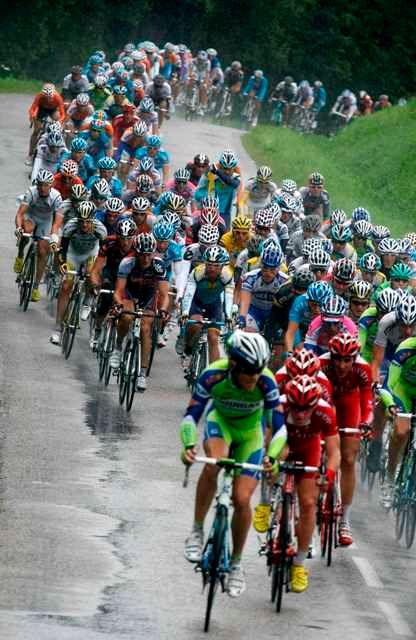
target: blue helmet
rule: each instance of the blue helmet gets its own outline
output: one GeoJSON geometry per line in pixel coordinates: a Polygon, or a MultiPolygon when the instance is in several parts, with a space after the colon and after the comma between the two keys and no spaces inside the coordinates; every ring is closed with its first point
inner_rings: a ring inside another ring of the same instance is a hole
{"type": "Polygon", "coordinates": [[[175,234],[175,227],[170,223],[164,220],[160,220],[153,226],[152,232],[154,236],[157,241],[163,241],[172,239],[175,234]]]}
{"type": "Polygon", "coordinates": [[[115,170],[117,166],[117,162],[112,158],[111,158],[107,156],[100,158],[100,159],[97,163],[97,165],[98,169],[109,170],[115,170]]]}
{"type": "Polygon", "coordinates": [[[160,148],[161,144],[161,139],[159,136],[155,135],[152,135],[148,137],[146,141],[148,146],[151,147],[156,148],[160,148]]]}
{"type": "Polygon", "coordinates": [[[267,267],[275,268],[279,267],[283,259],[283,255],[279,244],[275,242],[273,243],[270,242],[266,247],[264,247],[261,253],[261,265],[267,267]]]}
{"type": "Polygon", "coordinates": [[[320,304],[325,300],[333,296],[334,294],[331,285],[327,282],[321,280],[314,282],[307,287],[306,295],[308,300],[320,304]]]}
{"type": "Polygon", "coordinates": [[[371,222],[371,218],[370,214],[365,208],[361,207],[357,207],[353,209],[352,214],[351,221],[352,223],[357,222],[361,220],[363,220],[367,222],[371,222]]]}
{"type": "Polygon", "coordinates": [[[88,143],[85,139],[80,137],[77,137],[72,140],[71,147],[71,151],[74,152],[82,152],[86,151],[88,147],[88,143]]]}
{"type": "Polygon", "coordinates": [[[93,65],[101,64],[103,60],[101,55],[94,54],[89,58],[88,63],[91,67],[93,65]]]}

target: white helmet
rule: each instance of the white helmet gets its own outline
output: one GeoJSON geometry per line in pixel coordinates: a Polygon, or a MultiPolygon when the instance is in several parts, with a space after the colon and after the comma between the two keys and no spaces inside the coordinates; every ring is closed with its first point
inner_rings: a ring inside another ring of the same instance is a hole
{"type": "Polygon", "coordinates": [[[218,242],[219,238],[219,230],[217,226],[209,224],[205,224],[200,227],[198,234],[198,240],[200,244],[207,245],[214,245],[218,242]]]}
{"type": "Polygon", "coordinates": [[[226,347],[229,357],[239,365],[245,368],[250,368],[254,370],[262,370],[267,364],[270,357],[270,350],[267,342],[263,336],[258,333],[248,333],[237,329],[232,333],[227,342],[226,347]]]}

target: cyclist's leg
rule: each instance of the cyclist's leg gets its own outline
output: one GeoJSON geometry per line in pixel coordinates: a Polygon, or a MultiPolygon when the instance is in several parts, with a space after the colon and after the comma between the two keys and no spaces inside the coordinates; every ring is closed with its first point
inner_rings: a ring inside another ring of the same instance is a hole
{"type": "MultiPolygon", "coordinates": [[[[128,332],[132,319],[132,317],[128,315],[122,315],[117,324],[117,332],[115,348],[118,350],[121,350],[124,339],[128,332]]],[[[134,311],[135,307],[134,300],[125,298],[123,301],[123,307],[125,311],[134,311]]]]}
{"type": "MultiPolygon", "coordinates": [[[[390,440],[388,455],[388,465],[387,469],[389,478],[394,479],[396,468],[399,461],[403,453],[404,448],[407,442],[408,436],[410,429],[410,421],[408,418],[396,416],[394,427],[390,440]]],[[[396,405],[398,406],[401,412],[411,413],[413,401],[416,396],[416,388],[412,385],[399,378],[396,384],[391,388],[391,392],[396,405]]]]}
{"type": "Polygon", "coordinates": [[[32,133],[30,138],[29,149],[29,156],[33,158],[35,151],[39,136],[40,131],[42,126],[42,122],[41,120],[36,118],[33,122],[33,128],[32,133]]]}

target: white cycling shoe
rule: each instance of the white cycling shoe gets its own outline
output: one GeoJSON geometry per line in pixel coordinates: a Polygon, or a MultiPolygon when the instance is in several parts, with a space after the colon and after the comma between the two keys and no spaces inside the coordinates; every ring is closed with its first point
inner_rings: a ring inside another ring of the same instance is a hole
{"type": "Polygon", "coordinates": [[[239,597],[246,589],[246,584],[244,572],[242,568],[240,562],[235,564],[231,564],[230,569],[229,577],[228,578],[226,591],[230,597],[235,598],[239,597]]]}
{"type": "Polygon", "coordinates": [[[147,386],[147,382],[146,375],[141,373],[142,374],[139,374],[137,378],[136,387],[137,391],[142,393],[146,390],[147,386]]]}
{"type": "Polygon", "coordinates": [[[203,532],[193,530],[190,535],[185,541],[184,555],[187,560],[192,563],[196,563],[201,561],[203,549],[203,532]]]}
{"type": "Polygon", "coordinates": [[[55,345],[58,346],[62,345],[61,344],[61,340],[62,336],[61,332],[57,331],[50,336],[50,342],[55,345]]]}
{"type": "Polygon", "coordinates": [[[110,357],[109,363],[111,368],[114,369],[119,369],[121,362],[121,350],[115,348],[112,353],[110,357]]]}

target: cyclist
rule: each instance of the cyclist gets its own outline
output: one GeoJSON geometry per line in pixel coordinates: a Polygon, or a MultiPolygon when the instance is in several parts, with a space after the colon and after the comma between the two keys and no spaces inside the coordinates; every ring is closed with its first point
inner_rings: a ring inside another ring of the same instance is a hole
{"type": "Polygon", "coordinates": [[[351,91],[347,89],[342,92],[337,98],[334,104],[330,113],[331,116],[336,116],[340,118],[340,124],[343,125],[348,124],[356,113],[357,111],[357,100],[355,94],[351,91]]]}
{"type": "Polygon", "coordinates": [[[389,237],[381,239],[376,248],[376,252],[379,256],[382,262],[381,271],[385,275],[388,280],[389,278],[390,271],[394,264],[398,261],[400,246],[398,241],[389,237]]]}
{"type": "Polygon", "coordinates": [[[358,326],[362,314],[369,308],[372,291],[372,287],[371,284],[362,280],[355,280],[350,284],[348,293],[349,303],[349,308],[348,315],[358,326]]]}
{"type": "MultiPolygon", "coordinates": [[[[181,424],[180,434],[183,447],[181,458],[185,465],[193,464],[197,450],[197,432],[196,427],[209,401],[211,404],[207,414],[204,438],[204,449],[207,456],[216,457],[225,457],[229,455],[229,448],[234,443],[233,455],[240,462],[247,461],[260,464],[263,459],[263,447],[264,441],[262,423],[264,417],[268,427],[275,433],[267,449],[268,458],[264,461],[271,468],[270,459],[275,460],[279,458],[286,442],[286,430],[279,408],[279,393],[271,371],[266,367],[270,354],[266,341],[258,334],[249,334],[236,330],[227,341],[227,357],[213,363],[203,372],[181,424]]],[[[250,501],[258,483],[258,474],[245,470],[235,476],[233,492],[234,517],[233,534],[233,545],[230,572],[227,584],[227,594],[232,597],[239,597],[246,589],[245,576],[240,563],[251,521],[250,501]]],[[[204,541],[204,522],[217,488],[218,467],[206,465],[201,473],[197,487],[193,528],[185,543],[184,557],[191,562],[200,562],[202,554],[204,541]]]]}
{"type": "Polygon", "coordinates": [[[84,65],[83,73],[87,76],[88,80],[92,83],[97,75],[105,73],[105,70],[103,64],[103,59],[101,55],[97,54],[93,54],[88,60],[85,66],[84,65]]]}
{"type": "Polygon", "coordinates": [[[140,174],[137,178],[136,184],[134,190],[125,191],[123,194],[123,200],[127,206],[131,206],[130,205],[134,197],[142,197],[148,199],[152,205],[158,201],[159,197],[159,191],[156,191],[152,178],[146,174],[140,174]]]}
{"type": "MultiPolygon", "coordinates": [[[[293,352],[295,347],[297,347],[304,341],[306,333],[311,322],[315,318],[320,315],[320,308],[323,302],[334,295],[332,288],[327,282],[320,281],[310,283],[307,288],[306,292],[299,295],[293,299],[288,311],[288,322],[284,340],[285,352],[290,356],[293,352]]],[[[293,277],[294,280],[302,275],[305,279],[306,274],[297,273],[293,277]]]]}
{"type": "Polygon", "coordinates": [[[238,164],[238,160],[235,154],[229,150],[225,150],[220,156],[218,163],[210,165],[207,172],[202,176],[194,196],[198,204],[209,195],[216,195],[219,200],[219,211],[225,222],[227,227],[230,228],[232,207],[236,199],[240,184],[241,176],[236,170],[238,164]]]}
{"type": "Polygon", "coordinates": [[[76,162],[70,159],[67,159],[62,162],[57,172],[54,176],[52,186],[55,189],[60,193],[63,200],[69,198],[71,191],[71,187],[76,184],[82,184],[82,180],[78,176],[78,166],[76,162]]]}
{"type": "MultiPolygon", "coordinates": [[[[185,325],[185,358],[183,364],[185,370],[189,363],[188,359],[192,353],[193,346],[198,337],[200,329],[198,325],[186,326],[187,319],[198,321],[204,318],[212,321],[212,326],[208,330],[208,339],[209,361],[212,362],[219,359],[220,355],[219,348],[219,334],[218,323],[222,322],[224,311],[227,322],[231,321],[233,293],[233,279],[232,272],[229,266],[229,255],[225,249],[216,244],[206,249],[202,257],[202,263],[196,266],[190,274],[183,294],[181,323],[185,325]]],[[[205,228],[201,227],[200,235],[205,228]]],[[[183,259],[187,260],[185,252],[183,259]]],[[[180,295],[180,290],[178,290],[178,298],[180,295]]]]}
{"type": "Polygon", "coordinates": [[[400,262],[396,262],[391,268],[389,272],[389,280],[384,282],[380,285],[376,291],[377,293],[385,288],[389,287],[394,290],[399,289],[409,292],[411,292],[412,288],[410,285],[410,282],[413,276],[413,270],[407,264],[400,262]]]}
{"type": "Polygon", "coordinates": [[[323,188],[325,183],[324,177],[319,172],[313,172],[309,177],[307,186],[301,187],[300,192],[302,199],[304,210],[306,216],[313,214],[320,216],[321,221],[329,216],[330,207],[329,196],[328,192],[323,188]]]}
{"type": "Polygon", "coordinates": [[[321,230],[327,238],[330,236],[332,226],[337,225],[341,226],[347,224],[347,216],[344,210],[339,208],[335,208],[337,209],[333,210],[328,220],[324,220],[321,227],[321,230]]]}
{"type": "MultiPolygon", "coordinates": [[[[146,123],[142,121],[138,121],[130,127],[124,131],[118,144],[116,153],[115,154],[115,159],[119,164],[119,174],[120,180],[124,183],[128,175],[130,167],[136,168],[139,162],[138,156],[138,152],[146,146],[146,135],[148,131],[146,123]]],[[[130,181],[130,182],[137,181],[137,175],[134,175],[130,181]]]]}
{"type": "Polygon", "coordinates": [[[36,271],[32,293],[32,301],[36,302],[40,300],[39,286],[43,275],[49,250],[48,240],[41,238],[49,236],[49,244],[56,244],[58,240],[58,233],[63,221],[62,198],[58,190],[52,187],[53,179],[52,173],[46,170],[40,170],[36,178],[36,185],[30,187],[25,194],[16,214],[15,223],[16,228],[15,233],[18,239],[18,254],[14,263],[14,269],[15,273],[21,273],[24,261],[24,248],[27,242],[27,238],[22,237],[22,233],[36,233],[40,238],[37,243],[37,258],[36,271]]]}
{"type": "Polygon", "coordinates": [[[88,145],[86,140],[78,136],[72,140],[70,151],[66,151],[61,158],[61,163],[66,160],[71,160],[77,163],[78,167],[78,177],[85,183],[87,183],[89,178],[94,174],[96,169],[93,158],[87,153],[88,145]]]}
{"type": "Polygon", "coordinates": [[[340,546],[350,546],[353,541],[350,523],[350,514],[355,488],[356,479],[355,466],[360,444],[360,433],[343,433],[342,428],[359,428],[364,433],[368,433],[371,429],[373,418],[373,397],[371,381],[371,367],[359,356],[360,344],[357,338],[349,333],[340,333],[332,338],[328,344],[329,352],[320,357],[322,370],[333,385],[333,405],[336,410],[337,425],[340,430],[341,444],[341,490],[342,514],[338,532],[340,546]]]}
{"type": "MultiPolygon", "coordinates": [[[[77,208],[77,217],[68,221],[63,229],[59,255],[60,259],[60,270],[63,276],[70,270],[79,271],[83,266],[90,273],[99,248],[99,243],[106,239],[107,233],[104,225],[95,218],[96,207],[92,202],[82,201],[77,208]]],[[[49,341],[56,346],[61,344],[63,318],[69,299],[73,282],[73,275],[67,275],[62,281],[57,304],[56,327],[49,341]]],[[[84,305],[81,309],[81,320],[87,320],[90,312],[90,306],[84,305]]]]}
{"type": "Polygon", "coordinates": [[[37,93],[29,109],[29,115],[30,125],[33,129],[29,145],[29,151],[27,164],[31,164],[44,120],[48,117],[53,120],[59,121],[62,124],[65,118],[65,109],[63,100],[53,84],[48,83],[43,86],[41,92],[37,93]]]}
{"type": "MultiPolygon", "coordinates": [[[[156,241],[151,234],[142,233],[135,236],[133,245],[134,255],[129,255],[122,260],[119,267],[114,296],[114,302],[127,311],[134,311],[136,306],[146,310],[147,315],[142,318],[141,325],[141,368],[137,380],[137,390],[141,392],[145,391],[147,387],[146,373],[148,366],[151,347],[151,334],[154,314],[157,309],[163,321],[168,317],[169,301],[169,287],[162,261],[155,255],[156,249],[156,241]]],[[[123,341],[128,332],[132,320],[131,316],[124,315],[118,320],[116,344],[110,359],[110,364],[113,369],[118,369],[121,361],[121,352],[123,341]]]]}
{"type": "Polygon", "coordinates": [[[111,139],[105,132],[106,124],[104,120],[92,120],[88,130],[84,130],[79,133],[79,136],[86,141],[88,146],[87,149],[88,154],[92,157],[95,167],[102,157],[107,156],[111,157],[113,152],[111,139]]]}
{"type": "Polygon", "coordinates": [[[292,104],[292,109],[291,110],[293,119],[294,121],[299,112],[302,108],[308,111],[308,113],[312,113],[310,110],[313,104],[314,98],[313,88],[312,88],[307,80],[302,80],[299,84],[294,102],[292,104]]]}
{"type": "Polygon", "coordinates": [[[203,153],[199,153],[194,157],[193,162],[188,162],[185,168],[190,172],[190,180],[195,187],[198,186],[199,181],[204,172],[208,169],[209,165],[209,159],[207,155],[203,153]]]}
{"type": "Polygon", "coordinates": [[[373,251],[373,246],[371,242],[372,232],[372,224],[365,220],[360,220],[356,222],[352,222],[351,226],[352,238],[352,246],[355,250],[358,258],[360,258],[364,255],[368,253],[373,251]]]}
{"type": "Polygon", "coordinates": [[[125,86],[120,85],[116,84],[112,89],[113,93],[107,98],[102,107],[110,121],[118,115],[122,114],[123,110],[123,106],[131,102],[127,96],[127,90],[125,86]]]}
{"type": "Polygon", "coordinates": [[[312,109],[316,118],[322,110],[326,106],[327,98],[327,94],[322,82],[320,80],[316,80],[313,85],[313,102],[312,109]]]}
{"type": "Polygon", "coordinates": [[[357,272],[357,278],[370,283],[372,285],[373,293],[386,280],[385,275],[380,271],[381,267],[381,260],[375,253],[369,252],[360,257],[358,264],[359,269],[357,272]]]}
{"type": "Polygon", "coordinates": [[[40,141],[39,142],[36,149],[36,156],[34,160],[31,177],[32,184],[35,184],[36,177],[41,169],[47,170],[53,173],[56,173],[59,163],[67,151],[62,135],[59,133],[51,132],[47,134],[46,142],[40,141]]]}
{"type": "MultiPolygon", "coordinates": [[[[288,192],[281,191],[281,193],[275,196],[272,202],[275,203],[279,206],[281,214],[281,222],[285,224],[288,230],[289,235],[291,238],[294,234],[301,235],[302,233],[302,224],[299,212],[299,200],[288,192]]],[[[301,205],[302,211],[303,216],[303,205],[301,205]]]]}
{"type": "MultiPolygon", "coordinates": [[[[328,487],[333,484],[340,462],[340,447],[339,436],[337,431],[335,409],[322,399],[322,391],[319,382],[314,378],[301,374],[285,385],[285,395],[281,397],[288,434],[289,460],[300,461],[306,466],[319,466],[321,462],[321,440],[324,440],[327,468],[324,482],[328,487]]],[[[308,587],[308,572],[304,566],[316,523],[316,507],[319,491],[316,473],[305,472],[296,476],[296,485],[299,502],[299,515],[296,532],[298,544],[297,553],[293,561],[290,574],[291,590],[296,593],[304,592],[308,587]]]]}
{"type": "Polygon", "coordinates": [[[297,258],[302,256],[304,252],[304,243],[308,240],[316,240],[314,248],[318,248],[318,242],[320,247],[322,245],[322,241],[326,239],[324,234],[320,231],[321,223],[320,216],[313,214],[304,217],[301,221],[301,231],[295,231],[291,237],[286,248],[286,254],[291,258],[297,258]]]}
{"type": "Polygon", "coordinates": [[[320,358],[313,352],[303,348],[296,351],[288,357],[284,364],[275,374],[275,379],[280,390],[285,394],[285,388],[287,383],[298,376],[305,375],[315,378],[321,388],[323,399],[332,405],[333,389],[332,384],[322,369],[320,358]]]}
{"type": "Polygon", "coordinates": [[[195,187],[190,180],[190,172],[186,169],[179,169],[175,171],[173,179],[168,181],[165,186],[166,190],[177,194],[183,197],[189,208],[193,211],[196,205],[193,199],[195,187]]]}
{"type": "Polygon", "coordinates": [[[389,100],[389,96],[385,94],[381,94],[383,95],[380,95],[377,101],[375,102],[373,110],[375,112],[388,108],[392,107],[392,105],[390,101],[389,100]]]}
{"type": "Polygon", "coordinates": [[[103,75],[96,75],[94,79],[92,88],[89,91],[90,100],[92,104],[96,110],[103,109],[106,102],[111,95],[111,90],[107,86],[107,77],[103,75]]]}
{"type": "Polygon", "coordinates": [[[245,249],[251,236],[250,231],[252,224],[252,222],[250,218],[239,215],[233,219],[231,226],[231,230],[227,232],[221,237],[220,244],[226,248],[230,258],[230,263],[231,267],[234,267],[239,253],[245,249]]]}
{"type": "Polygon", "coordinates": [[[88,92],[90,84],[88,79],[82,72],[82,67],[76,65],[71,68],[71,73],[65,76],[63,80],[61,94],[65,104],[65,107],[69,105],[72,100],[79,94],[88,92]]]}
{"type": "Polygon", "coordinates": [[[270,167],[266,166],[261,166],[257,171],[257,175],[254,177],[249,179],[245,186],[245,190],[243,198],[247,204],[249,215],[253,216],[256,210],[265,208],[266,206],[270,204],[277,190],[277,185],[271,180],[272,176],[272,171],[270,167]]]}
{"type": "Polygon", "coordinates": [[[208,91],[210,80],[211,63],[205,50],[200,50],[195,58],[193,59],[189,69],[189,81],[187,90],[190,91],[192,82],[196,82],[198,86],[199,96],[199,115],[203,116],[208,104],[208,91]]]}
{"type": "Polygon", "coordinates": [[[169,119],[170,101],[171,103],[172,94],[170,85],[166,80],[162,74],[160,74],[155,76],[153,80],[146,86],[145,95],[152,99],[156,109],[158,112],[159,122],[159,126],[162,126],[164,118],[169,119]]]}
{"type": "Polygon", "coordinates": [[[356,325],[346,314],[347,308],[347,304],[343,298],[338,295],[334,295],[323,300],[320,307],[321,312],[319,316],[314,318],[310,324],[305,337],[304,347],[320,355],[327,351],[329,340],[338,333],[343,332],[349,333],[353,336],[357,336],[358,331],[356,325]]]}
{"type": "Polygon", "coordinates": [[[272,92],[270,97],[270,101],[276,104],[272,113],[271,120],[277,124],[282,123],[284,127],[288,125],[291,107],[295,100],[298,89],[296,84],[291,76],[286,76],[284,80],[278,83],[272,92]]]}
{"type": "MultiPolygon", "coordinates": [[[[268,82],[262,70],[256,70],[249,80],[243,92],[243,96],[253,98],[255,99],[254,115],[251,124],[254,128],[257,125],[258,117],[261,108],[262,102],[264,102],[267,92],[268,82]]],[[[247,104],[245,109],[247,108],[247,104]]]]}
{"type": "Polygon", "coordinates": [[[137,227],[138,233],[151,233],[153,227],[156,221],[156,217],[151,212],[151,202],[145,197],[134,197],[130,203],[130,207],[127,211],[131,216],[137,227]]]}
{"type": "MultiPolygon", "coordinates": [[[[90,274],[90,285],[96,290],[103,289],[114,291],[119,267],[121,260],[128,255],[132,248],[134,236],[137,234],[137,227],[133,219],[129,218],[125,218],[118,221],[116,227],[114,235],[110,235],[102,242],[90,274]]],[[[95,332],[90,341],[90,347],[94,351],[96,347],[103,320],[109,311],[112,305],[112,294],[101,294],[95,313],[95,332]]]]}
{"type": "MultiPolygon", "coordinates": [[[[119,115],[114,118],[112,123],[114,132],[113,137],[113,143],[114,147],[118,147],[121,139],[126,130],[130,129],[137,123],[141,121],[135,112],[136,110],[134,104],[128,103],[123,104],[123,112],[119,115]]],[[[147,125],[143,132],[147,134],[147,125]]]]}
{"type": "Polygon", "coordinates": [[[226,228],[224,220],[219,214],[218,207],[214,206],[204,206],[198,211],[193,211],[193,221],[189,236],[189,241],[196,242],[198,237],[198,232],[202,225],[209,224],[217,227],[219,231],[219,236],[222,237],[226,232],[226,228]]]}
{"type": "Polygon", "coordinates": [[[118,221],[125,211],[125,206],[122,200],[116,197],[110,197],[105,201],[104,210],[96,212],[96,217],[105,227],[108,235],[114,235],[117,227],[118,221]]]}
{"type": "Polygon", "coordinates": [[[67,110],[67,115],[64,125],[70,139],[77,131],[81,130],[82,126],[87,118],[91,116],[94,112],[94,108],[90,101],[89,95],[86,93],[80,93],[70,104],[67,110]]]}
{"type": "Polygon", "coordinates": [[[379,321],[386,314],[396,309],[401,299],[401,293],[390,288],[386,288],[375,294],[375,302],[364,311],[360,318],[358,323],[359,333],[359,340],[361,347],[361,356],[369,363],[371,364],[375,337],[377,333],[379,321]]]}
{"type": "MultiPolygon", "coordinates": [[[[320,238],[314,237],[309,237],[304,240],[302,247],[302,255],[295,259],[290,262],[289,267],[289,274],[293,274],[298,272],[300,270],[309,270],[310,266],[310,255],[315,251],[324,251],[320,248],[322,247],[322,242],[320,238]]],[[[324,252],[328,257],[330,261],[329,255],[324,252]]]]}
{"type": "Polygon", "coordinates": [[[163,179],[163,183],[167,182],[169,177],[171,162],[170,154],[162,147],[160,137],[156,135],[149,135],[146,140],[146,146],[141,147],[136,153],[136,157],[139,161],[146,156],[148,156],[153,159],[155,168],[162,173],[163,179]]]}
{"type": "Polygon", "coordinates": [[[359,92],[358,109],[361,116],[365,116],[371,114],[373,111],[373,101],[370,95],[364,90],[359,92]]]}
{"type": "Polygon", "coordinates": [[[90,190],[93,184],[101,179],[105,179],[109,187],[112,197],[121,198],[122,192],[122,183],[118,178],[113,175],[117,167],[117,162],[111,157],[106,156],[97,161],[97,166],[99,174],[91,177],[88,181],[86,185],[90,190]]]}
{"type": "Polygon", "coordinates": [[[140,101],[137,111],[137,113],[140,119],[146,123],[148,130],[149,135],[157,136],[159,134],[158,117],[153,101],[150,97],[146,96],[140,101]]]}
{"type": "Polygon", "coordinates": [[[351,225],[345,224],[343,225],[332,225],[331,228],[330,235],[333,245],[332,259],[336,261],[342,258],[346,258],[355,263],[357,262],[357,253],[351,243],[352,238],[351,225]]]}
{"type": "Polygon", "coordinates": [[[348,300],[349,288],[356,275],[356,271],[354,263],[347,258],[342,258],[334,263],[331,274],[326,279],[332,286],[336,294],[348,300]]]}
{"type": "Polygon", "coordinates": [[[69,198],[63,201],[62,205],[63,217],[63,225],[71,219],[77,216],[77,208],[80,202],[85,201],[89,199],[90,194],[88,190],[84,185],[76,184],[71,187],[71,193],[69,198]]]}
{"type": "Polygon", "coordinates": [[[283,255],[278,242],[271,242],[261,251],[260,264],[260,268],[252,270],[242,278],[240,301],[240,314],[238,318],[239,327],[251,332],[257,332],[262,330],[267,319],[270,315],[275,295],[281,284],[287,280],[287,275],[278,270],[283,260],[283,255]]]}
{"type": "Polygon", "coordinates": [[[105,179],[100,179],[93,183],[90,194],[91,200],[96,208],[96,216],[98,212],[104,212],[107,200],[111,197],[111,192],[108,184],[105,179]]]}

